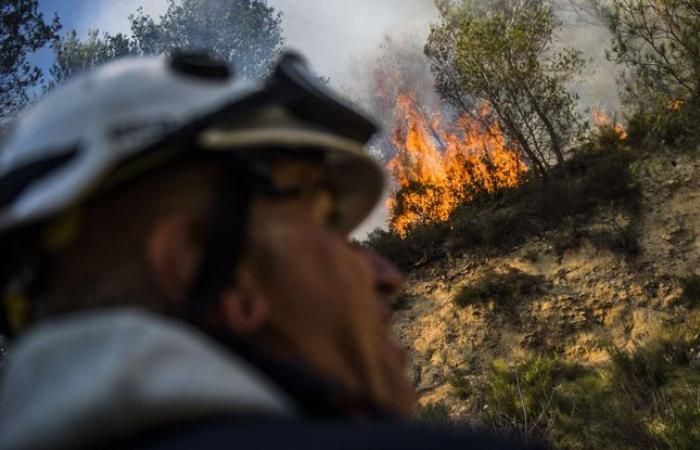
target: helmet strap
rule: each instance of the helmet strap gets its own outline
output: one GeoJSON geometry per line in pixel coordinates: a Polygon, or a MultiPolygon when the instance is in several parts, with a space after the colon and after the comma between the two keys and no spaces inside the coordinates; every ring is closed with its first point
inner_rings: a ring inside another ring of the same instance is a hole
{"type": "Polygon", "coordinates": [[[251,191],[247,178],[245,164],[233,162],[220,176],[208,237],[194,283],[191,288],[187,301],[185,313],[187,319],[197,322],[201,320],[211,307],[217,304],[223,292],[235,283],[234,272],[242,257],[249,205],[251,200],[251,191]]]}

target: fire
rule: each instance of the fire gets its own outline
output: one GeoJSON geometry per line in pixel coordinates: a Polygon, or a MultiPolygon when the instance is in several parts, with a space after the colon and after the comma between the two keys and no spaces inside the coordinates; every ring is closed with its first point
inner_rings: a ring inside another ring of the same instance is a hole
{"type": "MultiPolygon", "coordinates": [[[[392,141],[398,151],[387,165],[399,186],[386,204],[390,213],[390,227],[402,237],[414,225],[447,220],[454,209],[479,193],[490,192],[519,184],[527,168],[519,158],[517,152],[509,148],[499,126],[495,124],[486,127],[479,121],[465,115],[455,120],[444,121],[439,113],[430,119],[412,95],[406,92],[400,92],[395,107],[395,120],[392,141]]],[[[489,111],[485,106],[480,113],[484,119],[488,116],[489,111]]]]}
{"type": "Polygon", "coordinates": [[[618,139],[622,141],[626,140],[628,136],[626,129],[612,118],[604,111],[600,109],[594,108],[592,111],[592,116],[593,122],[596,127],[600,129],[607,128],[611,128],[617,136],[618,139]]]}
{"type": "Polygon", "coordinates": [[[683,99],[672,99],[666,102],[668,103],[666,104],[667,108],[673,111],[677,111],[681,109],[684,105],[684,103],[685,103],[683,99]]]}

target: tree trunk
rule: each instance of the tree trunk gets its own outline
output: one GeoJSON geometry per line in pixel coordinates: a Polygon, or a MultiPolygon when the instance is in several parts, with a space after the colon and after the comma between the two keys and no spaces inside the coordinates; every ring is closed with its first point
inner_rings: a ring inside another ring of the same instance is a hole
{"type": "Polygon", "coordinates": [[[550,137],[551,143],[551,149],[554,154],[558,164],[562,165],[564,161],[563,149],[562,148],[559,136],[551,122],[545,113],[541,109],[537,100],[527,86],[523,87],[537,115],[543,123],[550,137]]]}
{"type": "Polygon", "coordinates": [[[491,103],[492,106],[496,112],[496,114],[506,128],[509,135],[516,141],[523,152],[533,164],[537,173],[543,179],[547,179],[547,170],[540,159],[530,147],[525,137],[522,132],[504,112],[500,109],[498,105],[491,103]]]}

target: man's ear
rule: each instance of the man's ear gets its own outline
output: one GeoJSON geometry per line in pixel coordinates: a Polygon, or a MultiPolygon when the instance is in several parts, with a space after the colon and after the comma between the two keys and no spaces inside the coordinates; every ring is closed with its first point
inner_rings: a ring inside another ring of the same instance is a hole
{"type": "Polygon", "coordinates": [[[269,319],[270,305],[266,296],[248,267],[243,263],[238,270],[235,285],[223,293],[220,305],[223,320],[228,328],[241,337],[251,336],[262,329],[269,319]]]}
{"type": "Polygon", "coordinates": [[[194,214],[180,213],[172,213],[158,220],[152,228],[147,245],[147,259],[159,286],[168,297],[174,300],[183,300],[187,294],[188,290],[196,275],[195,270],[202,254],[201,242],[198,241],[196,232],[198,224],[198,219],[194,214]]]}

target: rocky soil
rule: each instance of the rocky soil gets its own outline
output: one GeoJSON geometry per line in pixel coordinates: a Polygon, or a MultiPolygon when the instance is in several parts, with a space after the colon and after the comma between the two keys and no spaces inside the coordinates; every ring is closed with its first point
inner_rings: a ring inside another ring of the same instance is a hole
{"type": "MultiPolygon", "coordinates": [[[[555,236],[540,236],[508,254],[495,256],[479,252],[464,251],[415,269],[408,274],[405,293],[397,304],[395,328],[400,339],[409,348],[412,376],[423,406],[438,402],[445,402],[453,416],[470,416],[480,406],[480,399],[470,393],[483,382],[484,371],[496,357],[511,363],[532,353],[558,355],[568,360],[595,365],[607,359],[600,343],[606,342],[629,349],[653,336],[663,323],[686,314],[688,310],[682,299],[681,278],[700,273],[700,159],[697,154],[661,152],[638,157],[631,167],[642,193],[642,210],[638,222],[640,252],[635,256],[603,249],[588,240],[562,252],[553,245],[555,236]],[[504,299],[497,295],[458,307],[453,300],[463,287],[478,284],[486,277],[511,275],[526,279],[529,285],[504,299]]],[[[615,211],[605,211],[596,225],[616,227],[615,211]]]]}

